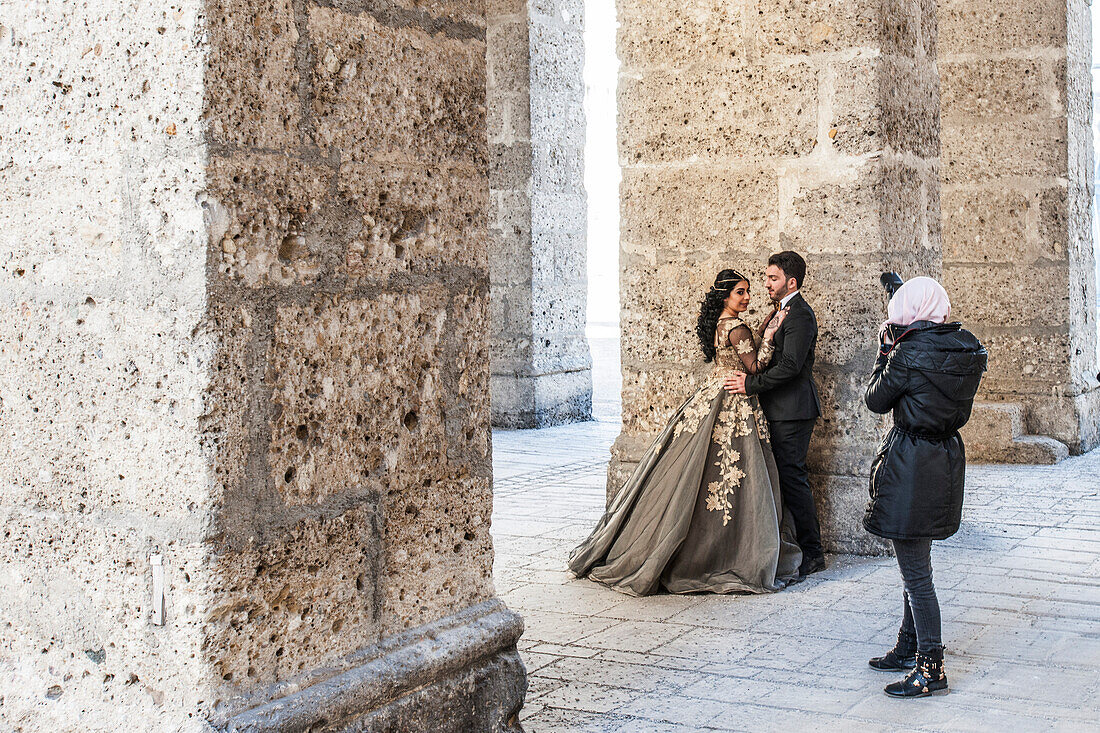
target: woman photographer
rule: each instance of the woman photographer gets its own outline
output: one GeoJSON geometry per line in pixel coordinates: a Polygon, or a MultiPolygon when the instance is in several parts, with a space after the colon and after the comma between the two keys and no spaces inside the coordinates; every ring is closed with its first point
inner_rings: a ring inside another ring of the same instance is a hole
{"type": "Polygon", "coordinates": [[[903,617],[896,645],[887,653],[868,662],[873,668],[885,671],[910,671],[904,679],[886,686],[885,693],[897,697],[921,697],[949,689],[943,666],[940,611],[932,580],[931,542],[954,535],[961,521],[966,453],[958,431],[969,419],[974,398],[987,363],[986,351],[975,337],[956,323],[946,323],[951,309],[946,290],[933,279],[919,276],[903,284],[888,303],[888,319],[880,331],[880,352],[865,395],[865,404],[875,413],[893,412],[893,423],[871,467],[870,497],[863,523],[868,532],[892,541],[903,580],[903,617]]]}

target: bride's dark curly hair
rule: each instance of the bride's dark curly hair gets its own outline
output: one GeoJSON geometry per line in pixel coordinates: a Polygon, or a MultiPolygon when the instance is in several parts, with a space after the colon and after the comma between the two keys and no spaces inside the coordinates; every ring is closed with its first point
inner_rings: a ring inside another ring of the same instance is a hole
{"type": "Polygon", "coordinates": [[[748,278],[734,269],[724,269],[718,273],[713,286],[706,294],[701,304],[696,330],[704,356],[705,363],[713,361],[716,355],[716,348],[714,344],[717,322],[724,308],[725,302],[732,290],[741,282],[747,282],[748,278]]]}

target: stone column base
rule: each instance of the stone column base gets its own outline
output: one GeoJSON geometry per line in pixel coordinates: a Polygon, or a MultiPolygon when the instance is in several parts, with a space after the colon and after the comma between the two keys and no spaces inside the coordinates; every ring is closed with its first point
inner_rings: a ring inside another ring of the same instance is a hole
{"type": "Polygon", "coordinates": [[[592,380],[590,367],[583,370],[533,376],[501,374],[494,374],[491,379],[491,403],[492,423],[494,427],[513,429],[542,428],[592,420],[592,380]]]}
{"type": "Polygon", "coordinates": [[[522,618],[494,599],[440,620],[397,635],[346,657],[341,664],[274,685],[234,704],[231,712],[213,723],[218,730],[234,733],[279,733],[335,731],[470,732],[523,732],[517,720],[527,687],[525,671],[515,646],[523,630],[522,618]]]}

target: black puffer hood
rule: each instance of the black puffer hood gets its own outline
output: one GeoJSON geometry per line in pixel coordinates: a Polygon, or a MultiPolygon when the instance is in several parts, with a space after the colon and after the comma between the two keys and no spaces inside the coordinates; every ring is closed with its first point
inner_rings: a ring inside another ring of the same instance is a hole
{"type": "Polygon", "coordinates": [[[955,400],[972,398],[982,373],[987,370],[988,356],[985,349],[974,335],[963,329],[959,323],[942,324],[925,321],[912,323],[887,357],[895,364],[936,378],[929,381],[946,397],[955,400]]]}

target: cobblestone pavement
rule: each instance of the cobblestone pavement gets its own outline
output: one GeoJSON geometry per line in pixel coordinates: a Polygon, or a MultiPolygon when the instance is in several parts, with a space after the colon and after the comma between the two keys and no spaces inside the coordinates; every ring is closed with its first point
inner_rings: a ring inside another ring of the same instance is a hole
{"type": "Polygon", "coordinates": [[[526,618],[526,631],[519,645],[530,676],[522,721],[528,732],[573,731],[818,730],[1100,731],[1100,450],[1055,466],[975,466],[969,470],[963,528],[954,538],[933,545],[935,580],[942,607],[951,695],[915,700],[893,700],[880,690],[897,676],[870,670],[865,659],[889,649],[896,634],[901,602],[900,577],[892,558],[830,557],[828,570],[783,592],[762,596],[659,596],[632,599],[566,573],[565,560],[570,549],[587,535],[603,510],[607,450],[619,430],[614,422],[593,422],[560,428],[494,432],[496,587],[503,599],[526,618]]]}

